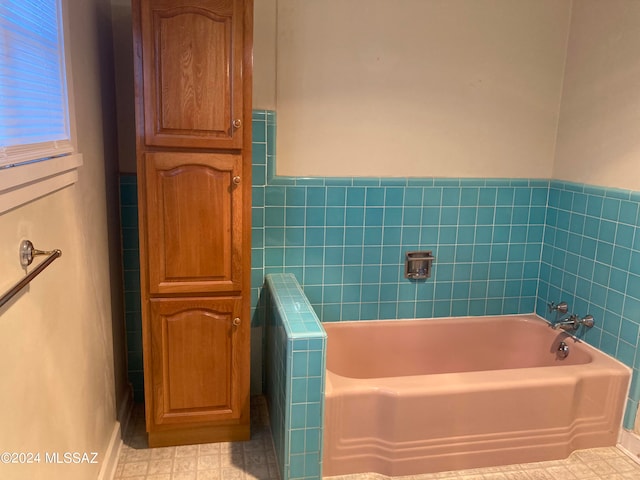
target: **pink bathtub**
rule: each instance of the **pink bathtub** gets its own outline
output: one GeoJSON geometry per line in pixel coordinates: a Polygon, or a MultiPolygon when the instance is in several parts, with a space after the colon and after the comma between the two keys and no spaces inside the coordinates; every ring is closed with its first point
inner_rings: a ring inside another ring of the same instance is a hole
{"type": "Polygon", "coordinates": [[[536,315],[521,315],[510,317],[488,317],[324,323],[328,337],[324,435],[323,476],[368,472],[396,476],[565,458],[575,449],[615,445],[620,427],[630,378],[630,369],[614,359],[558,330],[554,330],[536,315]],[[562,340],[569,346],[569,355],[564,359],[556,352],[562,340]]]}

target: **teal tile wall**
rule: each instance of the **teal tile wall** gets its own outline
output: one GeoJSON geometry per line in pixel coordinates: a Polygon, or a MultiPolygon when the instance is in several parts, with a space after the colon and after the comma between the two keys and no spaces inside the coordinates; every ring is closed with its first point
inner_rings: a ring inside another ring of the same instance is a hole
{"type": "Polygon", "coordinates": [[[552,319],[547,309],[547,302],[567,301],[570,311],[581,316],[592,314],[595,318],[595,325],[591,330],[578,332],[586,341],[633,368],[633,379],[624,424],[626,428],[632,428],[640,396],[640,355],[638,351],[638,338],[640,327],[640,226],[639,222],[640,192],[590,186],[566,182],[552,181],[550,187],[547,220],[541,266],[538,298],[536,311],[539,315],[552,319]]]}
{"type": "Polygon", "coordinates": [[[265,187],[267,180],[267,158],[273,160],[275,151],[275,112],[254,109],[253,113],[252,172],[252,239],[251,284],[252,326],[259,327],[264,325],[266,304],[262,294],[265,275],[264,261],[265,231],[265,187]]]}
{"type": "Polygon", "coordinates": [[[137,184],[137,177],[133,174],[120,174],[120,204],[122,235],[125,312],[125,325],[127,348],[127,359],[128,377],[133,387],[135,402],[144,402],[144,387],[142,349],[142,326],[141,317],[140,294],[139,248],[138,231],[137,184]]]}
{"type": "Polygon", "coordinates": [[[322,427],[323,423],[326,333],[294,276],[290,274],[267,275],[268,307],[267,323],[266,370],[267,374],[266,393],[270,410],[275,449],[282,480],[300,479],[317,480],[321,479],[322,457],[322,427]]]}
{"type": "Polygon", "coordinates": [[[543,180],[497,179],[369,178],[299,178],[275,176],[275,112],[254,111],[253,196],[253,300],[255,307],[254,323],[261,323],[263,307],[258,300],[264,274],[286,272],[295,274],[322,321],[527,313],[534,312],[549,181],[543,180]],[[404,254],[414,250],[432,250],[436,257],[431,278],[425,281],[411,281],[404,278],[404,254]]]}

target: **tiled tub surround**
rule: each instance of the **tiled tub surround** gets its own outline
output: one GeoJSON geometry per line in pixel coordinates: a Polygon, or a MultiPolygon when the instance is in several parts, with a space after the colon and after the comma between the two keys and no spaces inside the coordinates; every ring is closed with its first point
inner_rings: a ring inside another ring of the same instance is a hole
{"type": "MultiPolygon", "coordinates": [[[[322,321],[491,315],[535,312],[551,320],[546,308],[548,302],[568,301],[572,313],[594,315],[597,324],[584,339],[633,368],[633,379],[624,422],[625,428],[632,429],[640,396],[640,359],[638,339],[640,320],[640,240],[638,212],[640,192],[557,181],[514,179],[360,178],[296,178],[275,176],[275,112],[254,111],[253,297],[256,304],[265,273],[283,272],[294,273],[322,321]],[[431,278],[423,282],[403,279],[403,252],[420,249],[431,250],[436,257],[431,278]]],[[[261,325],[263,309],[258,308],[255,322],[261,325]]]]}
{"type": "Polygon", "coordinates": [[[549,181],[542,180],[496,179],[368,178],[295,178],[274,176],[273,142],[275,125],[273,112],[254,112],[253,267],[254,300],[257,301],[264,273],[291,272],[299,279],[308,298],[322,321],[357,320],[527,313],[534,312],[549,181]],[[409,281],[403,278],[405,251],[432,250],[436,257],[431,278],[425,281],[409,281]]]}
{"type": "Polygon", "coordinates": [[[326,334],[294,276],[290,274],[273,274],[266,277],[267,305],[268,310],[266,330],[267,343],[266,354],[266,394],[268,401],[277,460],[283,480],[304,479],[319,479],[321,474],[323,413],[326,346],[326,334]]]}
{"type": "Polygon", "coordinates": [[[578,333],[588,342],[633,368],[633,378],[625,416],[624,427],[632,429],[640,397],[640,355],[638,351],[638,340],[640,317],[640,229],[638,217],[640,201],[640,192],[603,188],[565,182],[553,181],[550,186],[547,218],[536,311],[540,315],[552,318],[546,310],[547,302],[563,300],[569,304],[571,312],[584,316],[589,313],[595,317],[595,325],[590,331],[578,333]]]}

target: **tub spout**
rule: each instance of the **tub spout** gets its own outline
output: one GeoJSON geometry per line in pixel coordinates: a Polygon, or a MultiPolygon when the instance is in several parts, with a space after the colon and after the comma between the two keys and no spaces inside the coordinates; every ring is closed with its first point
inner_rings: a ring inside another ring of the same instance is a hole
{"type": "Polygon", "coordinates": [[[575,315],[571,315],[568,319],[555,323],[553,326],[554,329],[561,329],[565,331],[576,331],[581,323],[579,318],[575,315]]]}

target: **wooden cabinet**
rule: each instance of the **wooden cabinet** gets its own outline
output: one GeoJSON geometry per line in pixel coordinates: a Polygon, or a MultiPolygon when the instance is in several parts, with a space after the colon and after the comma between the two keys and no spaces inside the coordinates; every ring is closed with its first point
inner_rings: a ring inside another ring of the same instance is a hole
{"type": "Polygon", "coordinates": [[[145,57],[143,67],[143,94],[146,111],[144,131],[146,145],[204,148],[241,148],[243,123],[243,80],[244,14],[245,2],[229,0],[141,0],[141,41],[145,57]]]}
{"type": "Polygon", "coordinates": [[[149,289],[151,294],[227,292],[241,292],[243,247],[242,236],[242,155],[230,153],[219,154],[193,153],[155,152],[145,154],[146,228],[151,248],[148,252],[149,289]]]}
{"type": "Polygon", "coordinates": [[[152,377],[153,385],[154,423],[158,425],[211,422],[239,419],[242,411],[242,398],[243,380],[248,368],[243,352],[243,344],[249,331],[249,325],[241,321],[241,297],[213,299],[209,298],[161,299],[152,299],[150,324],[152,377]]]}
{"type": "Polygon", "coordinates": [[[136,95],[136,117],[142,306],[146,420],[150,446],[156,446],[249,439],[251,174],[251,114],[252,0],[133,0],[136,95]]]}

